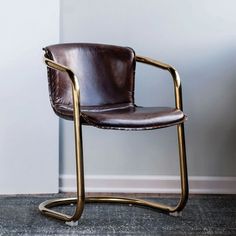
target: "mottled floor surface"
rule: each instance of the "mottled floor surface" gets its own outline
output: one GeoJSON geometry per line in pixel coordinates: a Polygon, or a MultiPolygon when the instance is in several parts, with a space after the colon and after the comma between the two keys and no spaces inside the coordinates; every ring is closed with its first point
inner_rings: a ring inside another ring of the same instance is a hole
{"type": "MultiPolygon", "coordinates": [[[[236,236],[236,195],[195,195],[191,196],[182,216],[176,217],[148,209],[137,207],[133,207],[126,205],[92,204],[87,204],[83,215],[79,222],[78,226],[72,227],[66,225],[62,222],[51,219],[43,216],[39,213],[38,208],[39,203],[49,198],[62,197],[65,195],[60,194],[56,195],[32,195],[0,196],[0,235],[64,235],[62,236],[71,235],[164,235],[225,235],[236,236]]],[[[168,196],[165,202],[174,204],[176,200],[175,196],[168,196]]],[[[151,199],[154,201],[158,200],[163,201],[164,196],[151,199]]]]}

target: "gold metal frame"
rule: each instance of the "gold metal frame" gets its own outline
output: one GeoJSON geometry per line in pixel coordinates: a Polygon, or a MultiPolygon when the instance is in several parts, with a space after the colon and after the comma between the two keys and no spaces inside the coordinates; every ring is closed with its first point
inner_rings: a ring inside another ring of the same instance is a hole
{"type": "MultiPolygon", "coordinates": [[[[47,66],[52,69],[67,73],[71,81],[72,85],[73,104],[74,120],[75,151],[76,163],[77,191],[77,198],[70,198],[47,200],[39,205],[39,209],[42,214],[64,221],[69,225],[73,226],[78,221],[82,214],[85,202],[92,203],[120,203],[131,204],[148,207],[175,215],[181,212],[187,203],[188,195],[188,177],[187,173],[186,150],[185,146],[184,123],[177,125],[177,127],[179,154],[181,185],[181,194],[180,199],[176,206],[171,206],[139,199],[120,197],[109,196],[89,197],[85,197],[84,179],[83,158],[82,131],[80,120],[80,95],[79,80],[70,68],[57,63],[47,58],[44,59],[47,66]],[[50,208],[62,205],[68,205],[70,204],[75,204],[75,210],[72,216],[53,210],[50,208]]],[[[181,84],[179,74],[172,66],[146,57],[136,56],[136,61],[147,64],[169,71],[173,79],[174,84],[175,102],[176,108],[183,111],[181,84]]]]}

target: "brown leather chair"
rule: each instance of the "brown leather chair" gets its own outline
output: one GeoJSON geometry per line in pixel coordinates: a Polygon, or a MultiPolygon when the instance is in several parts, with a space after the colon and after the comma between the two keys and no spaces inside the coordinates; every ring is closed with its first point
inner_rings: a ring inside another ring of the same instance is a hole
{"type": "Polygon", "coordinates": [[[49,91],[52,108],[59,117],[74,121],[75,148],[76,158],[77,190],[77,198],[72,198],[49,200],[40,204],[39,208],[42,213],[73,225],[80,217],[83,211],[85,202],[96,202],[125,203],[145,206],[164,211],[173,214],[180,212],[185,207],[188,197],[188,183],[186,157],[184,131],[184,122],[187,118],[183,112],[182,103],[181,85],[179,76],[176,70],[171,66],[149,58],[136,55],[132,48],[98,44],[73,43],[69,44],[61,44],[45,47],[45,60],[48,70],[49,91]],[[126,130],[131,131],[157,129],[177,125],[179,151],[181,186],[181,196],[179,201],[176,206],[170,206],[138,199],[106,196],[102,197],[85,197],[82,142],[81,125],[88,125],[103,129],[126,130]],[[174,82],[175,104],[175,108],[165,107],[142,107],[135,104],[134,99],[134,90],[135,68],[136,62],[145,63],[170,72],[174,82]],[[75,202],[75,213],[71,216],[50,209],[56,206],[71,204],[75,202]]]}

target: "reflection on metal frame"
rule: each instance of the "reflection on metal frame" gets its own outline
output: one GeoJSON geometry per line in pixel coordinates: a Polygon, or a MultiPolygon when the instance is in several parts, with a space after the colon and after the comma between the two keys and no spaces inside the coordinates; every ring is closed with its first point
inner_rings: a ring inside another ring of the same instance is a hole
{"type": "MultiPolygon", "coordinates": [[[[186,204],[188,199],[188,181],[186,157],[185,139],[184,130],[184,123],[177,125],[178,142],[179,150],[180,173],[181,181],[181,194],[180,199],[176,206],[170,206],[154,202],[147,201],[139,199],[131,198],[109,196],[89,197],[85,198],[84,181],[83,156],[82,131],[80,120],[80,92],[78,79],[70,68],[57,63],[49,59],[45,58],[45,62],[48,67],[52,69],[67,73],[71,81],[72,87],[73,101],[74,123],[75,149],[76,164],[77,194],[77,198],[70,198],[47,200],[39,205],[39,209],[42,214],[67,222],[69,225],[73,225],[81,217],[84,207],[85,202],[90,203],[113,203],[130,204],[149,207],[158,210],[175,215],[182,211],[186,204]],[[62,205],[68,205],[70,204],[75,204],[75,210],[72,216],[52,210],[51,208],[62,205]]],[[[176,108],[183,111],[182,102],[182,95],[180,78],[177,71],[171,66],[149,58],[140,56],[136,56],[136,61],[147,64],[169,71],[173,79],[174,84],[175,100],[176,108]]]]}

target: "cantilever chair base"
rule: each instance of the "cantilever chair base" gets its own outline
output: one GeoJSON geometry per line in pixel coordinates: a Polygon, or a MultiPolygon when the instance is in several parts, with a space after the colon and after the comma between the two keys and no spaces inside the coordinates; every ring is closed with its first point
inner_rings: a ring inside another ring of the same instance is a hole
{"type": "MultiPolygon", "coordinates": [[[[102,196],[98,197],[87,197],[85,200],[86,203],[109,203],[128,204],[131,206],[133,205],[145,207],[150,208],[154,210],[158,210],[163,212],[168,213],[173,216],[179,216],[181,212],[177,210],[180,208],[180,204],[174,207],[162,204],[155,202],[147,201],[142,199],[132,198],[117,197],[111,196],[102,196]]],[[[76,226],[79,219],[73,217],[66,214],[60,213],[49,208],[59,206],[66,205],[77,204],[77,198],[64,198],[62,199],[58,199],[48,200],[44,202],[39,205],[39,209],[41,213],[46,215],[63,221],[70,226],[76,226]]],[[[76,207],[80,207],[82,206],[78,206],[76,207]]],[[[180,203],[182,200],[181,198],[180,203]]]]}
{"type": "MultiPolygon", "coordinates": [[[[171,66],[146,57],[135,56],[132,50],[128,48],[123,48],[110,46],[85,44],[66,44],[61,47],[60,45],[55,45],[47,48],[45,62],[48,68],[49,68],[50,85],[52,100],[51,100],[55,110],[59,116],[67,118],[70,117],[67,113],[60,113],[54,103],[53,97],[65,91],[67,95],[72,87],[72,98],[67,98],[62,93],[60,98],[56,97],[56,101],[67,101],[67,103],[73,104],[74,142],[75,140],[76,178],[76,186],[77,190],[75,198],[70,198],[47,200],[39,205],[39,209],[41,213],[59,220],[61,220],[72,226],[75,225],[82,215],[85,203],[113,203],[128,204],[147,207],[174,215],[178,215],[182,211],[186,204],[188,199],[188,181],[186,155],[184,128],[184,119],[177,123],[169,123],[170,126],[176,125],[177,129],[179,153],[179,157],[181,190],[180,199],[176,206],[169,206],[154,202],[147,201],[139,199],[109,196],[97,197],[85,197],[84,176],[83,156],[81,111],[80,109],[81,101],[86,100],[86,96],[80,96],[80,84],[85,91],[87,87],[90,88],[90,86],[83,86],[83,81],[88,81],[87,79],[81,80],[81,84],[73,71],[68,67],[60,64],[48,58],[53,57],[52,52],[58,53],[58,59],[60,59],[64,52],[68,49],[75,49],[88,59],[93,58],[94,55],[99,57],[100,63],[105,58],[104,64],[106,69],[109,67],[106,64],[108,60],[102,53],[107,52],[106,56],[110,57],[111,60],[114,60],[113,56],[117,54],[120,50],[123,56],[117,61],[111,63],[112,67],[117,64],[120,71],[121,66],[120,62],[126,58],[130,62],[134,60],[143,63],[148,64],[167,71],[171,74],[174,83],[175,103],[176,111],[183,111],[182,102],[181,82],[177,71],[171,66]],[[64,214],[52,209],[53,207],[74,204],[75,204],[75,210],[73,215],[64,214]],[[56,94],[54,89],[59,89],[58,81],[62,81],[62,91],[58,90],[56,94]],[[58,75],[62,75],[63,72],[68,77],[57,77],[58,75]],[[69,78],[69,86],[65,81],[69,78]],[[57,71],[57,74],[53,73],[50,70],[57,71]],[[127,52],[131,59],[127,57],[127,52]],[[54,81],[55,77],[58,79],[54,81]]],[[[133,84],[129,83],[127,86],[129,87],[128,92],[123,94],[129,96],[132,94],[129,90],[133,90],[133,84]]],[[[117,90],[113,88],[115,83],[112,83],[111,87],[113,92],[115,93],[119,91],[120,81],[119,81],[117,90]]],[[[104,93],[107,94],[102,97],[102,100],[110,96],[104,90],[103,93],[96,94],[95,97],[104,93]]],[[[129,66],[129,71],[133,71],[134,67],[133,61],[129,66]]],[[[123,65],[124,69],[124,72],[128,71],[127,67],[123,65]]],[[[90,65],[88,69],[90,75],[92,67],[90,65]]],[[[102,75],[102,79],[106,78],[103,70],[102,75]]],[[[107,81],[110,81],[110,73],[109,71],[107,81]]],[[[121,95],[117,94],[116,99],[120,99],[121,95]]],[[[127,130],[131,129],[134,127],[126,126],[127,130]]],[[[72,54],[70,54],[65,58],[70,58],[72,54]]],[[[96,72],[93,77],[97,78],[96,72]]],[[[133,103],[132,96],[130,101],[133,103]]],[[[88,76],[88,78],[92,78],[93,76],[88,76]]],[[[74,61],[71,65],[75,65],[74,61]]],[[[101,85],[98,82],[98,87],[101,85]]],[[[81,59],[77,62],[80,63],[81,59]]],[[[114,75],[116,78],[116,73],[114,75]]],[[[167,120],[169,121],[169,116],[167,120]]]]}
{"type": "MultiPolygon", "coordinates": [[[[177,126],[178,137],[179,151],[180,166],[181,188],[181,196],[179,201],[177,205],[173,206],[165,205],[160,203],[148,201],[140,199],[132,198],[119,197],[109,196],[91,197],[83,198],[68,198],[47,200],[39,205],[39,209],[41,213],[59,220],[65,221],[68,225],[73,226],[78,225],[74,222],[78,221],[82,214],[84,207],[84,203],[112,203],[129,204],[133,205],[146,207],[150,208],[167,213],[173,216],[178,216],[186,205],[188,197],[188,189],[187,172],[187,168],[185,150],[184,130],[184,126],[185,125],[181,124],[177,126]],[[76,204],[76,209],[74,215],[70,216],[66,214],[61,213],[51,209],[52,208],[58,206],[65,205],[69,205],[71,204],[76,204]]],[[[79,176],[76,177],[79,178],[79,176]]]]}

